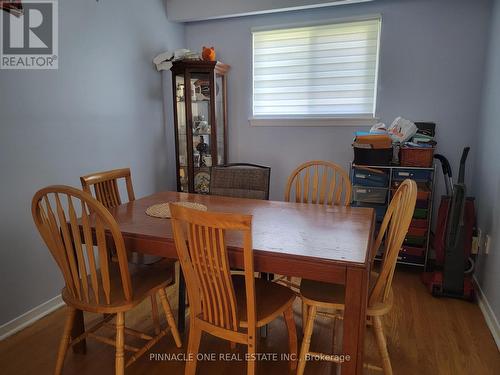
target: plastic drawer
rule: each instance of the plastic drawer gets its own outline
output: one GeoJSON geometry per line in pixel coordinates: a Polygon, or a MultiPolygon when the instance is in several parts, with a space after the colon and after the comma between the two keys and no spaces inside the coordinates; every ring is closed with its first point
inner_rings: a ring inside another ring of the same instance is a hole
{"type": "Polygon", "coordinates": [[[415,207],[418,208],[424,209],[428,208],[429,204],[430,203],[426,200],[418,200],[417,198],[416,205],[415,207]]]}
{"type": "Polygon", "coordinates": [[[388,175],[383,171],[373,169],[363,168],[353,168],[353,185],[365,186],[370,187],[387,187],[388,183],[388,175]]]}
{"type": "Polygon", "coordinates": [[[399,254],[401,255],[405,255],[415,257],[424,257],[425,255],[425,248],[415,247],[405,246],[404,245],[402,249],[401,249],[399,254]]]}
{"type": "Polygon", "coordinates": [[[354,207],[366,207],[373,208],[375,211],[376,217],[376,221],[379,222],[383,221],[387,208],[387,206],[385,205],[380,205],[367,203],[361,202],[355,202],[351,205],[354,207]]]}
{"type": "Polygon", "coordinates": [[[427,238],[424,236],[417,236],[407,235],[404,241],[404,245],[415,247],[419,247],[424,246],[427,238]]]}
{"type": "MultiPolygon", "coordinates": [[[[420,209],[428,209],[429,205],[429,203],[428,199],[420,199],[417,197],[415,208],[420,209]]],[[[396,189],[391,189],[391,200],[394,196],[396,192],[396,189]]]]}
{"type": "Polygon", "coordinates": [[[428,226],[428,220],[424,219],[417,219],[413,218],[410,225],[411,227],[426,228],[427,230],[428,226]]]}
{"type": "Polygon", "coordinates": [[[385,204],[387,196],[388,188],[373,187],[357,186],[353,186],[353,200],[355,201],[367,203],[372,203],[385,204]]]}
{"type": "Polygon", "coordinates": [[[417,186],[418,186],[417,195],[417,200],[419,200],[428,201],[431,195],[431,191],[427,185],[428,184],[422,183],[418,183],[417,186]]]}
{"type": "Polygon", "coordinates": [[[428,209],[419,208],[415,208],[413,218],[418,219],[427,219],[428,209]]]}
{"type": "Polygon", "coordinates": [[[398,169],[393,171],[393,179],[396,180],[403,180],[408,178],[412,179],[416,181],[427,181],[431,180],[432,172],[432,170],[409,169],[398,169]]]}
{"type": "Polygon", "coordinates": [[[425,257],[423,256],[415,256],[406,254],[402,254],[400,253],[398,257],[398,261],[423,265],[425,262],[425,257]]]}
{"type": "Polygon", "coordinates": [[[415,227],[410,227],[407,234],[411,236],[414,236],[425,237],[427,233],[427,227],[423,228],[415,227]]]}
{"type": "MultiPolygon", "coordinates": [[[[427,183],[422,182],[418,182],[417,185],[417,201],[426,202],[428,201],[431,195],[431,191],[427,184],[427,183]]],[[[391,194],[393,197],[397,190],[397,189],[402,181],[395,181],[391,189],[391,194]]]]}

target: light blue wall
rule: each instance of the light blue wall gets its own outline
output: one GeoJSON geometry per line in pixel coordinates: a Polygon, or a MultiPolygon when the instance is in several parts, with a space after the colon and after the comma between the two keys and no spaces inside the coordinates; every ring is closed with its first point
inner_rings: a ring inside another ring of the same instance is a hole
{"type": "Polygon", "coordinates": [[[497,330],[500,319],[500,6],[500,0],[496,0],[494,6],[488,57],[485,75],[483,97],[482,118],[477,147],[478,149],[477,167],[475,173],[477,190],[478,224],[484,234],[489,233],[492,237],[491,247],[488,255],[481,253],[479,257],[476,277],[480,284],[482,290],[486,296],[491,308],[497,319],[497,330]]]}
{"type": "MultiPolygon", "coordinates": [[[[156,54],[165,50],[182,47],[184,43],[183,25],[168,23],[163,0],[153,0],[139,3],[129,0],[123,1],[59,0],[59,71],[0,71],[0,210],[1,214],[0,235],[1,242],[0,255],[0,325],[57,295],[63,285],[57,269],[47,250],[42,244],[32,222],[30,210],[31,198],[37,189],[50,184],[64,184],[79,186],[79,176],[90,172],[126,166],[131,166],[137,196],[141,196],[168,187],[169,160],[174,153],[171,147],[172,134],[168,134],[164,125],[161,76],[153,67],[151,61],[156,54]]],[[[169,74],[162,79],[170,94],[169,74]]],[[[172,105],[168,105],[167,117],[170,123],[172,105]]]]}
{"type": "MultiPolygon", "coordinates": [[[[198,50],[204,45],[215,46],[220,60],[231,65],[228,90],[229,110],[229,157],[231,161],[246,161],[272,166],[271,199],[282,199],[284,185],[288,175],[296,165],[306,160],[319,159],[331,160],[346,166],[352,158],[351,146],[353,129],[345,127],[325,128],[264,128],[250,127],[247,120],[251,115],[251,65],[252,57],[250,28],[257,26],[268,26],[298,22],[333,19],[350,16],[380,13],[383,17],[378,105],[378,116],[389,125],[398,114],[414,120],[434,120],[438,125],[437,139],[440,152],[448,156],[456,170],[461,149],[466,145],[474,145],[478,126],[479,108],[490,1],[446,0],[379,0],[369,3],[284,13],[191,23],[186,25],[186,42],[189,49],[198,50]]],[[[476,149],[472,149],[471,158],[473,163],[476,149]]],[[[472,180],[469,172],[467,181],[472,180]]]]}

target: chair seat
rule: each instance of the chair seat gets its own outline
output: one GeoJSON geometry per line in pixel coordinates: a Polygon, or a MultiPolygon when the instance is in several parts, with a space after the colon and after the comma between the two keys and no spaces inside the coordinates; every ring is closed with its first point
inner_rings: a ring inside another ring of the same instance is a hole
{"type": "Polygon", "coordinates": [[[127,255],[128,257],[128,263],[130,263],[140,265],[152,265],[163,260],[164,259],[163,257],[145,254],[133,251],[132,251],[127,255]]]}
{"type": "MultiPolygon", "coordinates": [[[[344,310],[345,298],[345,285],[314,281],[303,279],[300,286],[300,293],[304,302],[309,305],[314,305],[318,307],[340,310],[344,310]]],[[[377,303],[367,308],[367,316],[377,316],[386,314],[392,306],[393,302],[393,298],[392,289],[387,299],[384,303],[377,303]]],[[[375,284],[378,278],[378,273],[372,271],[370,275],[369,290],[371,290],[375,284]]]]}
{"type": "MultiPolygon", "coordinates": [[[[100,286],[99,291],[99,302],[96,301],[92,287],[91,276],[87,276],[89,288],[89,300],[87,303],[83,302],[85,298],[81,300],[72,297],[70,292],[65,287],[62,291],[62,298],[67,304],[84,311],[104,313],[114,313],[128,310],[140,303],[147,297],[153,295],[161,288],[165,288],[174,282],[175,269],[174,267],[175,263],[170,260],[166,259],[150,265],[146,265],[128,264],[131,280],[133,298],[128,302],[123,295],[118,263],[113,262],[109,262],[111,299],[109,304],[107,304],[104,292],[100,286]]],[[[98,280],[101,280],[101,273],[99,269],[97,273],[98,280]]]]}
{"type": "MultiPolygon", "coordinates": [[[[269,323],[291,306],[296,298],[296,294],[290,289],[284,286],[268,281],[259,278],[255,278],[255,285],[256,313],[257,327],[263,326],[269,323]]],[[[247,310],[245,284],[245,279],[243,275],[233,275],[232,278],[237,302],[239,319],[241,327],[247,327],[247,310]]]]}

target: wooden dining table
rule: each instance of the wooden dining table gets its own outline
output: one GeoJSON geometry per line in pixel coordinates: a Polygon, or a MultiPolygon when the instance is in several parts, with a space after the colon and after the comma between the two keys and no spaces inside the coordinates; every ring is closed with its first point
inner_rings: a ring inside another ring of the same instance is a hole
{"type": "MultiPolygon", "coordinates": [[[[343,323],[342,353],[347,360],[341,365],[341,374],[361,374],[363,369],[363,346],[366,321],[365,317],[371,261],[371,252],[375,222],[375,217],[373,209],[284,202],[234,198],[166,191],[154,194],[110,209],[121,230],[127,249],[142,253],[177,259],[170,220],[147,216],[146,209],[155,204],[167,202],[189,201],[203,204],[211,211],[240,213],[253,215],[252,229],[255,271],[302,278],[345,285],[345,307],[343,323]]],[[[243,269],[242,237],[237,233],[226,233],[226,240],[231,267],[243,269]]],[[[182,329],[185,317],[184,300],[184,288],[179,286],[179,322],[182,329]]],[[[76,335],[84,331],[83,316],[79,315],[72,333],[76,335]]],[[[83,342],[76,350],[85,350],[83,342]]]]}

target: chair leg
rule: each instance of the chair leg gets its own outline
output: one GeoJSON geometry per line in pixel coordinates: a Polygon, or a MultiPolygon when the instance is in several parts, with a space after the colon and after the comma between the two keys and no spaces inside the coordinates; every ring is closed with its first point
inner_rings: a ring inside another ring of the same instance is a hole
{"type": "Polygon", "coordinates": [[[373,326],[378,348],[380,354],[382,359],[382,365],[385,375],[392,375],[393,373],[389,355],[387,349],[387,345],[385,337],[383,330],[381,318],[380,316],[375,316],[372,318],[373,322],[373,326]]]}
{"type": "Polygon", "coordinates": [[[305,331],[305,327],[307,322],[308,316],[308,309],[307,305],[303,302],[302,303],[302,332],[304,335],[305,331]]]}
{"type": "Polygon", "coordinates": [[[158,311],[158,306],[156,298],[156,295],[151,295],[150,300],[151,298],[151,306],[152,316],[155,333],[157,335],[160,333],[161,329],[158,311]]]}
{"type": "Polygon", "coordinates": [[[124,356],[125,336],[124,338],[125,312],[118,312],[116,320],[116,343],[115,366],[115,375],[124,375],[124,371],[125,365],[124,356]]]}
{"type": "Polygon", "coordinates": [[[250,333],[248,337],[248,346],[247,344],[248,350],[247,371],[247,375],[253,375],[256,373],[257,359],[256,355],[257,351],[256,345],[257,343],[256,337],[256,333],[257,333],[255,329],[253,334],[250,333]]]}
{"type": "Polygon", "coordinates": [[[335,353],[336,351],[336,336],[338,332],[338,320],[339,320],[337,316],[338,312],[338,310],[336,310],[334,311],[333,324],[333,331],[332,344],[332,348],[335,353]]]}
{"type": "Polygon", "coordinates": [[[310,346],[312,333],[313,332],[314,322],[316,314],[316,306],[308,306],[308,318],[300,352],[299,361],[297,372],[297,375],[303,375],[305,369],[306,363],[306,355],[308,354],[310,346]]]}
{"type": "Polygon", "coordinates": [[[199,349],[201,338],[202,331],[196,327],[192,321],[196,318],[191,316],[190,317],[190,325],[187,352],[188,359],[185,368],[185,375],[196,375],[197,360],[197,356],[199,349]]]}
{"type": "Polygon", "coordinates": [[[159,294],[160,300],[165,314],[167,322],[169,326],[175,342],[177,347],[180,348],[182,344],[175,320],[173,316],[167,296],[165,291],[162,287],[158,292],[159,294]]]}
{"type": "Polygon", "coordinates": [[[67,316],[62,337],[61,338],[57,357],[55,370],[54,374],[57,375],[61,374],[64,362],[65,356],[71,340],[71,332],[75,318],[76,314],[76,310],[72,307],[68,307],[67,316]]]}
{"type": "Polygon", "coordinates": [[[289,350],[291,357],[290,368],[293,372],[297,367],[297,356],[298,352],[297,333],[296,328],[292,306],[284,312],[284,317],[288,332],[289,346],[289,350]]]}

